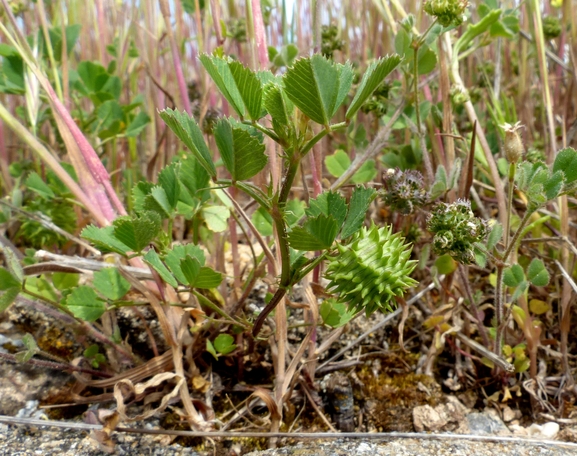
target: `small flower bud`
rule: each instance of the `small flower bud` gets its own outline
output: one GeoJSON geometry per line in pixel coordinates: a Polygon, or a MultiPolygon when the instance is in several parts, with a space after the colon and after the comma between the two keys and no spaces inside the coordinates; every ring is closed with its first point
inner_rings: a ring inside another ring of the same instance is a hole
{"type": "Polygon", "coordinates": [[[424,6],[424,11],[428,14],[437,18],[438,22],[445,27],[447,27],[451,25],[458,26],[463,22],[465,10],[468,4],[468,0],[427,0],[424,6]]]}
{"type": "Polygon", "coordinates": [[[521,158],[524,151],[524,147],[522,141],[518,132],[523,126],[518,122],[513,125],[506,123],[502,126],[505,133],[504,148],[505,156],[509,163],[513,164],[518,162],[521,158]]]}

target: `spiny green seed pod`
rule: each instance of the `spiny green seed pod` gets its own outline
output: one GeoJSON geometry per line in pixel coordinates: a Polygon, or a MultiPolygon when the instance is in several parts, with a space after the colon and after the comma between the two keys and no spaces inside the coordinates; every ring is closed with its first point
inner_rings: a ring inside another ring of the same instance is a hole
{"type": "Polygon", "coordinates": [[[392,228],[388,226],[379,228],[374,224],[371,228],[364,228],[355,234],[352,242],[346,245],[338,245],[338,254],[328,258],[329,263],[325,276],[330,282],[327,288],[338,293],[342,302],[348,303],[350,309],[357,311],[365,310],[367,316],[379,309],[386,312],[392,311],[391,300],[396,296],[403,296],[404,290],[418,283],[409,276],[415,267],[417,262],[413,260],[409,260],[412,248],[406,244],[399,233],[392,234],[392,228]]]}
{"type": "Polygon", "coordinates": [[[488,233],[488,227],[485,221],[474,216],[469,201],[465,200],[458,200],[453,204],[440,203],[434,207],[428,221],[428,229],[434,234],[433,243],[433,248],[438,255],[448,254],[463,264],[470,264],[475,261],[474,246],[475,243],[483,242],[488,233]]]}
{"type": "Polygon", "coordinates": [[[458,26],[463,22],[465,10],[468,4],[468,0],[427,0],[424,6],[424,11],[428,14],[437,18],[438,22],[445,27],[452,25],[458,26]]]}
{"type": "Polygon", "coordinates": [[[515,164],[520,160],[522,156],[524,151],[524,147],[520,136],[518,132],[523,126],[518,122],[513,125],[506,123],[502,126],[505,133],[504,148],[504,152],[505,156],[509,163],[515,164]]]}

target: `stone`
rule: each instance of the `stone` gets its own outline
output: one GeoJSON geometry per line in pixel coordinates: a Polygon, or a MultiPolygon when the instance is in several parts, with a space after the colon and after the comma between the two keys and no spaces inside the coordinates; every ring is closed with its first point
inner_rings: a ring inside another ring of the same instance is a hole
{"type": "Polygon", "coordinates": [[[500,418],[495,410],[489,409],[481,413],[477,412],[471,413],[467,415],[467,421],[471,434],[478,435],[491,435],[504,436],[512,434],[500,418]]]}

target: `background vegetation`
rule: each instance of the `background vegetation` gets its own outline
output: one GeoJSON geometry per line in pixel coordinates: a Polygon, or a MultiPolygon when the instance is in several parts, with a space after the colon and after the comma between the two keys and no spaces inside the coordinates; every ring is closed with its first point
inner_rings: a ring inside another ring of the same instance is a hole
{"type": "MultiPolygon", "coordinates": [[[[56,310],[57,318],[82,335],[81,344],[57,360],[68,369],[73,358],[82,356],[85,389],[114,387],[120,417],[130,418],[123,402],[138,382],[164,395],[138,411],[137,418],[164,413],[170,399],[179,396],[187,426],[197,429],[234,428],[239,417],[264,404],[270,415],[254,417],[252,425],[277,430],[301,426],[294,405],[326,419],[315,403],[317,367],[345,345],[337,341],[348,333],[359,345],[358,322],[376,311],[402,316],[397,328],[386,336],[392,351],[408,357],[411,371],[435,377],[448,392],[484,389],[476,404],[515,401],[523,411],[568,417],[574,402],[574,355],[575,252],[576,110],[577,18],[571,0],[538,2],[435,0],[265,1],[146,0],[136,1],[2,0],[0,36],[0,237],[6,267],[0,270],[0,310],[16,305],[56,310]],[[230,396],[223,398],[211,372],[219,373],[230,396]],[[255,285],[265,288],[264,300],[255,299],[255,285]]],[[[38,333],[26,336],[27,351],[13,356],[21,361],[51,354],[51,344],[38,348],[38,333]]],[[[368,345],[359,359],[373,359],[368,345]]]]}

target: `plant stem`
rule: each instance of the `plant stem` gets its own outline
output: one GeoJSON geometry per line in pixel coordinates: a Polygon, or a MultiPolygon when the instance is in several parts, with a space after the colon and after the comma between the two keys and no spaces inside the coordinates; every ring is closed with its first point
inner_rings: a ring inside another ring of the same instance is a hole
{"type": "Polygon", "coordinates": [[[505,249],[507,249],[509,244],[510,230],[510,225],[512,206],[513,198],[514,184],[516,169],[516,164],[511,162],[509,166],[508,195],[508,205],[506,225],[504,228],[505,234],[505,249]]]}

